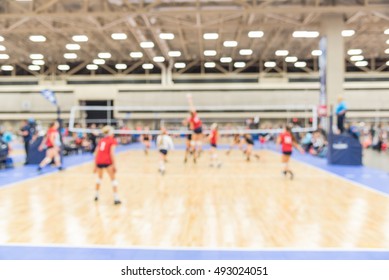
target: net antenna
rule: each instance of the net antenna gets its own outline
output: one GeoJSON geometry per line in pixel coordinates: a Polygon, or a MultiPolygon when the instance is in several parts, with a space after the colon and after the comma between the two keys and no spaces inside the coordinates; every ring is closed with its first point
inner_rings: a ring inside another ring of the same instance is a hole
{"type": "MultiPolygon", "coordinates": [[[[279,133],[282,131],[281,124],[286,124],[291,123],[292,118],[305,119],[302,126],[297,126],[292,129],[293,132],[312,132],[317,130],[318,126],[318,117],[317,106],[299,105],[271,106],[260,106],[249,105],[245,106],[197,106],[196,110],[203,122],[205,128],[209,127],[214,122],[222,123],[219,127],[219,134],[244,134],[279,133]],[[278,128],[268,128],[248,129],[244,122],[245,119],[258,117],[262,121],[268,119],[276,120],[278,124],[278,128]],[[234,123],[232,115],[238,114],[241,121],[240,124],[233,125],[228,127],[223,125],[223,123],[234,123]],[[225,121],[219,121],[223,118],[227,118],[225,121]],[[312,119],[311,125],[307,120],[312,119]]],[[[123,135],[128,134],[147,134],[156,135],[160,133],[159,127],[164,126],[168,129],[168,134],[175,135],[192,134],[183,123],[182,125],[182,120],[186,119],[189,114],[189,106],[72,106],[69,122],[69,132],[91,133],[97,131],[86,127],[93,123],[100,125],[116,125],[128,122],[133,122],[152,121],[158,124],[154,130],[145,131],[138,129],[125,129],[115,128],[114,133],[123,135]],[[109,117],[105,119],[87,119],[87,111],[105,111],[107,116],[113,115],[113,120],[109,117]],[[85,127],[76,127],[76,123],[83,125],[85,127]]],[[[205,129],[203,133],[208,134],[209,130],[205,129]]]]}

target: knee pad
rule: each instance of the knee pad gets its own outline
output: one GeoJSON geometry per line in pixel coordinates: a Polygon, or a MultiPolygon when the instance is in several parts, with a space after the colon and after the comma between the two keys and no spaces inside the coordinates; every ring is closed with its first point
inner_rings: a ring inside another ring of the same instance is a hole
{"type": "Polygon", "coordinates": [[[197,141],[197,146],[201,147],[202,145],[202,141],[197,141]]]}
{"type": "Polygon", "coordinates": [[[102,181],[100,180],[102,179],[98,178],[96,180],[96,184],[99,185],[100,185],[102,181]]]}
{"type": "Polygon", "coordinates": [[[190,140],[190,146],[193,147],[194,147],[196,143],[194,143],[196,142],[192,140],[191,142],[190,140]]]}
{"type": "Polygon", "coordinates": [[[117,180],[113,180],[112,182],[112,186],[115,187],[119,186],[118,185],[118,181],[117,180]]]}

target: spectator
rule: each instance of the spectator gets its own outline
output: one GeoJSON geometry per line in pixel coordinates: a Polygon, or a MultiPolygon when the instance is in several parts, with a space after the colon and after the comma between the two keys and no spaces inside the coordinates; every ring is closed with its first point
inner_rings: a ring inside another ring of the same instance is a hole
{"type": "Polygon", "coordinates": [[[303,149],[304,149],[306,153],[307,152],[311,149],[312,145],[312,134],[311,132],[307,132],[304,136],[301,141],[301,145],[303,149]]]}
{"type": "Polygon", "coordinates": [[[325,157],[327,152],[327,146],[323,136],[322,135],[319,131],[315,131],[312,136],[312,146],[310,150],[310,154],[320,157],[325,157]]]}
{"type": "Polygon", "coordinates": [[[92,123],[94,124],[91,124],[90,129],[92,129],[92,132],[87,134],[87,136],[90,142],[90,152],[93,153],[94,153],[95,149],[97,146],[97,138],[99,134],[97,128],[96,124],[92,123]]]}
{"type": "Polygon", "coordinates": [[[22,124],[20,129],[20,133],[23,138],[25,154],[26,155],[25,164],[24,162],[25,165],[28,164],[28,160],[29,148],[30,142],[35,133],[35,128],[34,121],[32,120],[29,121],[25,120],[21,122],[23,123],[22,124]]]}
{"type": "Polygon", "coordinates": [[[0,167],[13,167],[12,159],[8,156],[11,150],[10,144],[9,143],[13,140],[13,136],[12,133],[5,131],[2,127],[0,130],[0,167]]]}
{"type": "Polygon", "coordinates": [[[351,124],[348,128],[348,130],[347,130],[349,134],[353,137],[358,140],[360,137],[360,132],[358,126],[355,124],[351,124]]]}
{"type": "Polygon", "coordinates": [[[380,123],[379,125],[374,128],[373,132],[373,136],[372,145],[373,150],[378,150],[376,151],[381,152],[382,148],[384,132],[382,128],[382,124],[380,123]]]}

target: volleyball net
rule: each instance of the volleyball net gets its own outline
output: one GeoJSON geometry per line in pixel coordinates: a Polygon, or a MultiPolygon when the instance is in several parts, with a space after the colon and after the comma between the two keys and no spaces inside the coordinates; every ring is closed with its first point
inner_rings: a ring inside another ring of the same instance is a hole
{"type": "MultiPolygon", "coordinates": [[[[188,128],[186,121],[189,116],[188,106],[74,106],[71,110],[69,122],[69,131],[80,133],[91,133],[105,125],[110,125],[114,127],[114,134],[120,135],[145,134],[155,135],[160,133],[161,127],[165,127],[170,135],[184,135],[193,133],[188,128]]],[[[297,133],[310,132],[317,130],[318,126],[318,115],[316,106],[301,105],[269,106],[248,105],[246,106],[197,106],[196,110],[203,123],[203,130],[205,134],[209,133],[209,129],[213,123],[218,123],[219,135],[246,134],[279,133],[285,124],[293,124],[292,131],[297,133]]]]}

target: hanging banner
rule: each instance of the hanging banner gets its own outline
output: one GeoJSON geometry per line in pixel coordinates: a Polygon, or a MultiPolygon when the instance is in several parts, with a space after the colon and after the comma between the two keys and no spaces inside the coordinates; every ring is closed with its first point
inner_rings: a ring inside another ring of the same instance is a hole
{"type": "Polygon", "coordinates": [[[54,105],[57,106],[57,101],[55,95],[56,94],[52,91],[47,89],[43,90],[42,89],[41,93],[44,97],[46,99],[54,105]]]}
{"type": "Polygon", "coordinates": [[[319,56],[319,63],[320,85],[320,93],[319,102],[318,115],[321,117],[326,117],[327,115],[327,93],[326,84],[327,60],[327,39],[326,37],[322,37],[319,44],[321,52],[322,52],[321,56],[319,56]]]}

